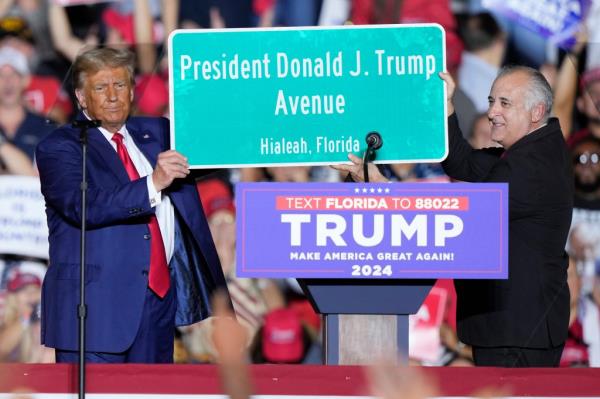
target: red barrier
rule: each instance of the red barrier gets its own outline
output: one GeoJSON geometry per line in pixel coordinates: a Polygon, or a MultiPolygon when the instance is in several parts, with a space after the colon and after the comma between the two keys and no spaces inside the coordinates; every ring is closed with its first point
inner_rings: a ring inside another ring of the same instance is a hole
{"type": "MultiPolygon", "coordinates": [[[[578,397],[600,396],[600,369],[540,369],[462,368],[433,367],[420,369],[440,385],[439,396],[468,396],[480,389],[489,387],[502,389],[512,396],[578,397]]],[[[158,394],[222,394],[217,367],[210,365],[89,365],[87,387],[89,393],[158,394]]],[[[303,366],[281,365],[253,365],[251,369],[255,393],[263,395],[339,395],[344,396],[369,395],[364,368],[356,366],[303,366]]],[[[0,369],[0,393],[6,393],[20,387],[28,387],[35,392],[52,393],[72,393],[77,391],[77,368],[73,365],[45,365],[1,364],[0,369]]]]}

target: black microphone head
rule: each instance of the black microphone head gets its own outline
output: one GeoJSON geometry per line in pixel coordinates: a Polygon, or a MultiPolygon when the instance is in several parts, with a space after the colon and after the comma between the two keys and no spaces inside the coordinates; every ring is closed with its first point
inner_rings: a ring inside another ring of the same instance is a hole
{"type": "Polygon", "coordinates": [[[382,147],[383,143],[382,137],[381,136],[378,132],[374,131],[367,133],[366,140],[366,142],[368,146],[369,147],[375,150],[376,150],[382,147]]]}

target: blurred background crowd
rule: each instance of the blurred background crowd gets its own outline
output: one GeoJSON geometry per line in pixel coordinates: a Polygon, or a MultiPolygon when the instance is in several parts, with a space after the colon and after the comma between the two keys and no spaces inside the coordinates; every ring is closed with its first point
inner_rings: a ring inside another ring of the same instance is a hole
{"type": "MultiPolygon", "coordinates": [[[[573,157],[576,193],[572,228],[567,249],[570,255],[571,320],[569,336],[561,364],[568,367],[600,366],[600,179],[600,39],[600,1],[593,0],[585,17],[579,25],[575,45],[559,47],[542,35],[486,6],[487,1],[467,0],[118,0],[101,2],[80,0],[0,0],[0,362],[53,362],[53,353],[39,344],[40,290],[48,260],[42,255],[2,244],[2,229],[10,227],[5,212],[19,211],[19,205],[5,193],[30,186],[36,175],[34,147],[46,133],[71,119],[77,111],[70,84],[70,64],[82,49],[100,45],[129,47],[136,55],[135,113],[139,115],[169,116],[167,37],[175,29],[203,29],[253,27],[408,23],[433,22],[442,25],[446,32],[446,67],[459,83],[455,102],[462,132],[476,148],[492,146],[487,115],[489,89],[501,65],[517,63],[541,69],[556,93],[554,114],[558,116],[573,157]]],[[[245,279],[235,277],[235,211],[233,189],[238,181],[277,181],[281,182],[342,181],[344,177],[328,167],[283,167],[222,170],[198,180],[197,185],[228,283],[237,318],[246,330],[248,352],[252,363],[322,363],[320,315],[316,314],[295,280],[245,279]]],[[[452,281],[438,280],[422,308],[410,321],[410,357],[413,364],[471,366],[471,350],[457,339],[455,319],[456,302],[452,281]]],[[[216,361],[211,322],[204,322],[176,330],[176,363],[208,363],[216,361]]],[[[449,181],[438,164],[396,164],[381,166],[387,177],[397,181],[449,181]]],[[[36,217],[46,220],[43,211],[36,217]]]]}

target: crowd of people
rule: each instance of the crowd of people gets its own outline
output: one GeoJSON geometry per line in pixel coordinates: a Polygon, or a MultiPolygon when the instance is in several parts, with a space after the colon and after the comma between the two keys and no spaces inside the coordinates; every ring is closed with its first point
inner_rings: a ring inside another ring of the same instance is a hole
{"type": "MultiPolygon", "coordinates": [[[[600,91],[600,65],[593,62],[600,50],[587,38],[594,37],[594,13],[590,14],[591,23],[582,23],[575,45],[567,50],[549,46],[543,38],[528,39],[529,48],[524,51],[519,33],[508,20],[483,8],[478,1],[422,0],[125,0],[87,5],[64,6],[50,0],[1,0],[0,5],[0,175],[36,176],[50,172],[38,170],[35,147],[53,130],[74,118],[87,98],[76,98],[71,78],[73,64],[84,51],[101,46],[130,49],[136,55],[131,115],[157,117],[169,115],[167,36],[172,30],[251,27],[436,22],[446,29],[446,69],[457,83],[453,99],[459,130],[474,149],[500,146],[492,139],[490,90],[502,66],[513,63],[526,64],[544,74],[553,92],[554,104],[550,112],[558,118],[574,171],[574,203],[571,229],[568,237],[570,304],[569,332],[561,361],[561,366],[600,366],[600,91]]],[[[245,279],[235,276],[235,233],[236,213],[232,189],[238,181],[277,181],[282,182],[343,181],[345,174],[330,168],[320,167],[250,168],[218,171],[195,180],[235,313],[244,330],[244,341],[252,363],[322,363],[321,338],[322,320],[311,307],[295,280],[245,279]]],[[[9,253],[0,255],[0,361],[53,362],[55,357],[50,349],[40,346],[40,289],[48,260],[9,253]]],[[[433,359],[413,351],[412,363],[429,365],[473,365],[473,350],[459,340],[456,330],[456,294],[450,281],[439,281],[435,288],[444,292],[443,320],[435,339],[438,350],[433,359]]],[[[213,335],[215,324],[211,319],[175,329],[174,356],[177,362],[206,363],[217,361],[219,351],[213,335]]],[[[395,164],[379,166],[383,177],[393,181],[451,181],[441,164],[395,164]]]]}

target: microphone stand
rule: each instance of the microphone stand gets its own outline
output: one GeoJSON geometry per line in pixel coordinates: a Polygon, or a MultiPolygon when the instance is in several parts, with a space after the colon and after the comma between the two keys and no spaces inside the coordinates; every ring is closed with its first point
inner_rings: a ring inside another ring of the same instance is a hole
{"type": "Polygon", "coordinates": [[[79,324],[79,386],[78,399],[85,399],[85,385],[86,379],[85,368],[86,364],[85,355],[85,340],[87,308],[85,300],[85,257],[86,210],[87,174],[86,162],[87,164],[87,142],[88,136],[87,129],[100,126],[100,121],[90,120],[77,120],[73,122],[73,127],[80,129],[80,139],[82,151],[82,179],[80,187],[81,193],[81,223],[80,246],[80,302],[77,309],[79,324]]]}

